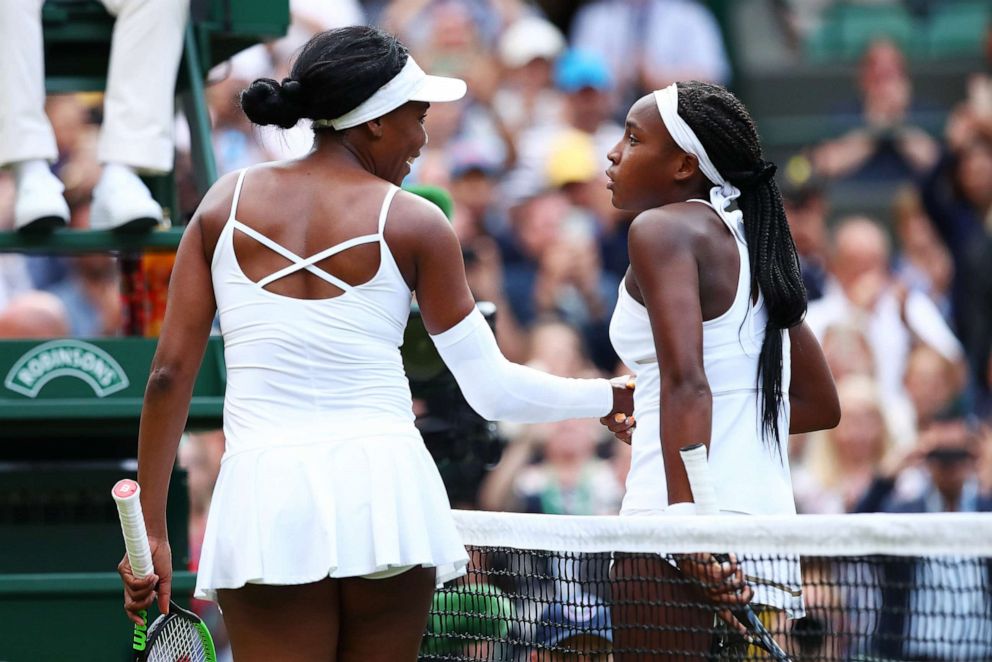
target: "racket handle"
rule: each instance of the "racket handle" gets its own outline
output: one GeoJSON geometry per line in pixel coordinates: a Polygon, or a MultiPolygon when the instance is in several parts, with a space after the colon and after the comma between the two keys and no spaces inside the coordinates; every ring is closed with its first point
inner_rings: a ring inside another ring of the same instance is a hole
{"type": "Polygon", "coordinates": [[[715,490],[709,470],[706,445],[698,443],[679,449],[690,485],[697,514],[704,515],[716,515],[719,511],[715,490]]]}
{"type": "Polygon", "coordinates": [[[124,479],[117,482],[112,491],[112,495],[116,503],[121,524],[127,554],[134,576],[138,578],[143,578],[153,573],[153,564],[140,501],[140,487],[134,480],[124,479]]]}

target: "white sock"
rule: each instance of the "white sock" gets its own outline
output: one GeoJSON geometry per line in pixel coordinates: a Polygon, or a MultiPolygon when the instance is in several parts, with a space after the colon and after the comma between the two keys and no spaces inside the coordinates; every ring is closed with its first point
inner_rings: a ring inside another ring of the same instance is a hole
{"type": "Polygon", "coordinates": [[[16,183],[19,185],[24,179],[32,177],[42,177],[53,178],[55,177],[51,170],[48,162],[44,159],[32,159],[13,163],[12,168],[16,183]]]}

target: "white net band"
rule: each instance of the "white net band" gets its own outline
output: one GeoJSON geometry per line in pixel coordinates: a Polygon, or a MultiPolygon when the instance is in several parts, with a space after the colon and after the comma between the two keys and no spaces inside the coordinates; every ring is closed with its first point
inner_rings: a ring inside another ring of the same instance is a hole
{"type": "Polygon", "coordinates": [[[958,555],[992,558],[992,514],[975,513],[754,516],[747,515],[618,517],[612,516],[564,516],[472,511],[455,511],[454,515],[464,543],[471,546],[494,546],[553,551],[566,550],[579,553],[604,552],[643,552],[664,553],[723,552],[833,556],[890,555],[897,556],[923,556],[958,555]]]}

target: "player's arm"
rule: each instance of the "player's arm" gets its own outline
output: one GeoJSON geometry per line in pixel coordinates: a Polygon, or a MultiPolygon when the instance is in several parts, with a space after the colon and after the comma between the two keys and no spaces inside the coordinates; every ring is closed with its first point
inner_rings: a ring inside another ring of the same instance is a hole
{"type": "Polygon", "coordinates": [[[628,242],[632,271],[648,311],[658,363],[665,367],[661,372],[661,442],[670,504],[692,502],[693,498],[679,449],[695,443],[709,445],[712,427],[712,396],[703,364],[703,332],[698,271],[699,265],[693,249],[693,230],[671,213],[660,208],[640,214],[631,226],[628,242]]]}
{"type": "Polygon", "coordinates": [[[789,390],[790,412],[790,434],[797,434],[836,427],[840,419],[840,406],[833,378],[819,343],[808,325],[805,322],[789,330],[791,346],[791,370],[792,376],[789,390]]]}
{"type": "Polygon", "coordinates": [[[490,328],[477,309],[467,282],[460,244],[446,219],[436,208],[421,200],[411,201],[409,196],[401,193],[404,211],[403,230],[413,257],[415,275],[413,283],[425,326],[446,364],[456,379],[468,403],[482,416],[490,420],[504,420],[528,423],[553,421],[581,417],[600,417],[616,411],[632,414],[632,393],[622,385],[614,387],[605,379],[572,379],[557,377],[508,361],[501,353],[490,328]]]}
{"type": "Polygon", "coordinates": [[[226,176],[209,191],[183,234],[170,280],[165,316],[145,391],[140,424],[138,456],[138,476],[141,487],[141,501],[150,538],[166,537],[165,514],[166,495],[180,437],[185,427],[194,382],[202,361],[216,308],[210,269],[210,254],[205,237],[208,227],[212,230],[223,225],[232,195],[234,179],[226,176]]]}
{"type": "Polygon", "coordinates": [[[126,585],[126,609],[133,614],[148,607],[153,599],[156,581],[160,611],[167,612],[171,589],[171,556],[166,525],[166,499],[179,441],[186,423],[194,382],[200,368],[216,307],[207,252],[204,248],[203,221],[219,214],[217,222],[222,224],[233,189],[232,182],[226,177],[208,193],[196,214],[183,233],[170,281],[165,317],[146,387],[140,421],[138,449],[138,480],[141,487],[141,499],[155,572],[150,580],[135,579],[125,558],[118,567],[126,585]]]}

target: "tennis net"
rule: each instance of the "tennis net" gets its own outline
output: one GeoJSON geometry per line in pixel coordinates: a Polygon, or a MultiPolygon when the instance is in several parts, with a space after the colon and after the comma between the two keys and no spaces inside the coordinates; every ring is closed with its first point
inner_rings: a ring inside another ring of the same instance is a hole
{"type": "Polygon", "coordinates": [[[469,575],[437,591],[421,651],[421,660],[586,660],[590,661],[790,659],[796,661],[992,660],[992,514],[905,515],[650,517],[578,517],[456,511],[457,522],[471,557],[469,575]],[[751,609],[781,650],[775,657],[737,633],[702,591],[700,581],[675,568],[710,559],[708,553],[733,554],[754,591],[751,609]]]}

